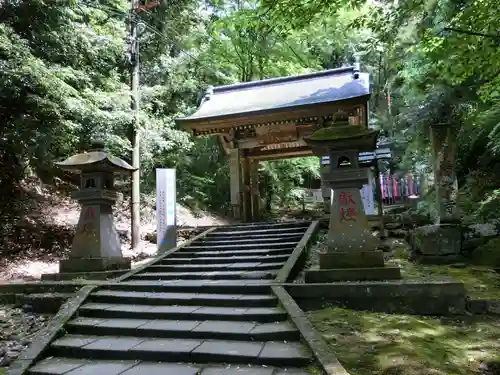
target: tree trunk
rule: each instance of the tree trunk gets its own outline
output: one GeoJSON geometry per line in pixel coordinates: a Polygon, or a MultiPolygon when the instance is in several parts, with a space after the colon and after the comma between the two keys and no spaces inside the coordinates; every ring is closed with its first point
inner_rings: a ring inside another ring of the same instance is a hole
{"type": "Polygon", "coordinates": [[[454,126],[446,124],[444,125],[436,125],[431,127],[431,135],[433,158],[433,164],[436,192],[437,223],[452,221],[457,221],[457,213],[456,202],[458,190],[458,185],[456,171],[456,158],[458,129],[454,126]]]}

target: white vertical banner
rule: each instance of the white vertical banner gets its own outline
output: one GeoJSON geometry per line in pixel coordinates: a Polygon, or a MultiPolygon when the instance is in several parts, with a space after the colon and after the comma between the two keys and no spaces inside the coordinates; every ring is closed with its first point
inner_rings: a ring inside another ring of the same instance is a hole
{"type": "Polygon", "coordinates": [[[176,170],[172,169],[156,168],[156,209],[157,231],[157,246],[159,253],[176,247],[176,170]]]}
{"type": "Polygon", "coordinates": [[[361,190],[361,193],[363,204],[366,215],[374,215],[376,214],[374,196],[374,189],[372,183],[364,185],[363,186],[361,190]]]}

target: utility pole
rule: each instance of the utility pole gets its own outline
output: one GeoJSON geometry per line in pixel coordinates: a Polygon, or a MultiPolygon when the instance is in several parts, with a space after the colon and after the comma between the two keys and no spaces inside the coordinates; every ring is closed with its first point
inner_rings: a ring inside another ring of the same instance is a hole
{"type": "Polygon", "coordinates": [[[131,101],[131,111],[133,116],[133,120],[130,126],[130,139],[132,150],[132,166],[137,169],[132,175],[131,182],[131,248],[136,250],[140,243],[140,169],[140,129],[139,106],[140,99],[139,90],[139,44],[138,31],[139,13],[152,9],[161,5],[160,1],[131,0],[131,6],[129,18],[130,24],[130,62],[130,79],[131,101]]]}
{"type": "Polygon", "coordinates": [[[139,148],[140,140],[139,129],[140,125],[139,112],[139,52],[138,29],[138,16],[139,0],[131,0],[130,21],[130,79],[131,101],[131,108],[133,119],[130,128],[130,139],[132,150],[132,166],[138,170],[132,172],[131,187],[131,248],[136,249],[140,243],[140,146],[139,148]]]}

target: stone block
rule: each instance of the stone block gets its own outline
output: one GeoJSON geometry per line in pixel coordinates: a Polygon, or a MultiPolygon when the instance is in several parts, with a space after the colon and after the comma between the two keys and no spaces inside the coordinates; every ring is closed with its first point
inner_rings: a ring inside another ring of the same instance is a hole
{"type": "Polygon", "coordinates": [[[462,250],[465,251],[472,251],[477,248],[481,246],[486,244],[490,239],[492,237],[478,237],[474,238],[464,239],[462,243],[462,250]]]}
{"type": "Polygon", "coordinates": [[[454,255],[417,255],[414,259],[415,263],[421,264],[434,265],[449,265],[459,263],[463,263],[468,262],[466,258],[459,254],[454,255]]]}
{"type": "Polygon", "coordinates": [[[124,269],[112,270],[107,271],[87,272],[56,273],[50,274],[41,274],[41,281],[67,281],[76,279],[97,280],[104,280],[116,278],[130,271],[128,267],[124,269]]]}
{"type": "Polygon", "coordinates": [[[131,261],[129,258],[115,257],[110,257],[108,258],[73,258],[60,261],[59,268],[59,273],[87,272],[98,272],[112,270],[122,270],[131,268],[131,261]]]}
{"type": "Polygon", "coordinates": [[[372,268],[356,268],[352,269],[344,268],[340,269],[318,270],[309,270],[305,272],[305,283],[321,283],[343,281],[371,281],[394,280],[401,279],[400,267],[374,267],[372,268]]]}
{"type": "Polygon", "coordinates": [[[329,306],[341,306],[354,309],[379,311],[391,313],[402,313],[430,315],[447,315],[464,314],[466,310],[466,298],[467,292],[463,284],[455,281],[426,281],[404,280],[390,280],[381,282],[373,281],[366,281],[311,284],[294,284],[287,287],[289,293],[303,309],[319,309],[329,306]]]}
{"type": "Polygon", "coordinates": [[[455,255],[460,254],[462,241],[461,226],[454,224],[434,224],[432,225],[427,225],[416,228],[413,235],[413,246],[416,253],[425,256],[436,256],[455,255]]]}
{"type": "Polygon", "coordinates": [[[466,304],[467,311],[468,311],[474,314],[484,314],[487,312],[488,308],[488,300],[478,299],[476,300],[468,300],[466,304]]]}
{"type": "Polygon", "coordinates": [[[383,251],[376,251],[338,252],[331,252],[321,253],[319,256],[320,269],[356,268],[379,267],[384,267],[384,258],[383,251]]]}

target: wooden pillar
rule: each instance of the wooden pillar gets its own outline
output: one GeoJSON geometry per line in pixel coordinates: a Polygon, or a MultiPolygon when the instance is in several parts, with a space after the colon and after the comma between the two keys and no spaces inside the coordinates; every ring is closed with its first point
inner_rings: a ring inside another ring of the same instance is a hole
{"type": "Polygon", "coordinates": [[[323,174],[328,171],[329,166],[326,166],[320,165],[321,185],[322,196],[323,198],[324,204],[323,208],[325,214],[329,214],[332,202],[332,190],[329,186],[325,186],[323,179],[323,174]]]}
{"type": "Polygon", "coordinates": [[[437,214],[436,223],[455,221],[457,220],[456,201],[458,190],[458,185],[456,173],[456,164],[457,132],[455,128],[449,124],[431,125],[430,134],[431,138],[434,179],[435,190],[436,194],[436,210],[437,214]]]}
{"type": "Polygon", "coordinates": [[[252,218],[251,190],[250,181],[250,159],[247,157],[242,157],[241,160],[242,187],[242,207],[243,211],[242,215],[243,221],[247,222],[251,222],[252,218]]]}
{"type": "Polygon", "coordinates": [[[242,204],[241,200],[242,196],[242,187],[241,162],[240,151],[237,149],[231,149],[229,155],[230,184],[230,195],[233,217],[238,220],[242,218],[242,204]]]}
{"type": "Polygon", "coordinates": [[[259,160],[250,160],[250,175],[251,197],[251,205],[252,221],[260,221],[260,201],[259,174],[259,160]]]}

